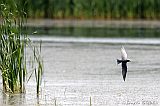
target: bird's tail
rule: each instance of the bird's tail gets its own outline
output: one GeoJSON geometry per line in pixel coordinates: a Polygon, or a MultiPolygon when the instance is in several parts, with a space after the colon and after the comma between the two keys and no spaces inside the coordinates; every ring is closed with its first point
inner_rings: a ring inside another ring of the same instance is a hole
{"type": "Polygon", "coordinates": [[[117,64],[120,64],[122,61],[118,59],[117,60],[117,64]]]}
{"type": "Polygon", "coordinates": [[[123,81],[124,80],[125,82],[127,71],[126,70],[122,70],[123,81]]]}

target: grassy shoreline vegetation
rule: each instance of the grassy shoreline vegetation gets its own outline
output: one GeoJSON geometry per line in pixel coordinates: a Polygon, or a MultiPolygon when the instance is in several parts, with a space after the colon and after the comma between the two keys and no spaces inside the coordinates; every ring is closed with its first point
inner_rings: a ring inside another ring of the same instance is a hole
{"type": "Polygon", "coordinates": [[[35,72],[35,75],[37,87],[37,94],[39,94],[39,89],[42,76],[43,72],[43,65],[39,50],[33,46],[26,34],[23,32],[22,28],[24,28],[23,26],[26,21],[25,5],[26,4],[18,0],[1,0],[0,3],[0,13],[1,17],[0,34],[0,68],[2,79],[3,88],[4,92],[15,93],[24,93],[25,91],[25,85],[27,78],[26,76],[29,76],[28,80],[29,80],[32,74],[28,75],[29,72],[27,64],[27,57],[28,57],[27,53],[26,48],[30,48],[33,52],[31,56],[32,61],[31,65],[32,67],[32,71],[35,72]]]}
{"type": "MultiPolygon", "coordinates": [[[[37,0],[39,1],[31,0],[27,0],[28,4],[27,6],[26,4],[26,11],[28,15],[28,18],[43,18],[62,19],[107,19],[111,20],[112,19],[126,19],[130,20],[137,19],[153,19],[157,20],[160,19],[160,0],[37,0]]],[[[21,0],[24,1],[26,0],[21,0]]]]}

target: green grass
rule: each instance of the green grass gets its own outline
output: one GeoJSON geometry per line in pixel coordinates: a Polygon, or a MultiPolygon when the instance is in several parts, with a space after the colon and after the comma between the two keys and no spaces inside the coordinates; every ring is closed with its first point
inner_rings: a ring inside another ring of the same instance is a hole
{"type": "MultiPolygon", "coordinates": [[[[28,2],[27,9],[28,17],[31,18],[56,18],[60,19],[67,18],[89,19],[160,19],[160,0],[40,0],[36,1],[32,0],[27,0],[28,2]]],[[[24,1],[26,0],[21,0],[24,1]]]]}
{"type": "Polygon", "coordinates": [[[1,8],[2,22],[1,27],[0,46],[0,70],[2,71],[3,87],[5,91],[13,92],[24,92],[24,88],[26,69],[26,65],[24,55],[25,41],[21,41],[21,27],[22,23],[20,21],[17,26],[17,22],[16,18],[13,13],[9,10],[6,4],[1,4],[1,8]]]}
{"type": "MultiPolygon", "coordinates": [[[[39,93],[39,89],[42,76],[43,66],[42,61],[39,50],[38,50],[34,47],[32,45],[30,41],[29,43],[29,37],[28,39],[27,34],[23,33],[22,29],[23,25],[26,20],[26,14],[23,10],[23,8],[20,8],[18,2],[16,2],[12,0],[4,1],[2,0],[0,6],[1,4],[0,11],[1,18],[0,31],[0,70],[2,74],[3,90],[6,92],[17,93],[21,93],[25,92],[26,75],[28,70],[27,71],[26,47],[28,47],[35,48],[33,51],[33,55],[34,61],[33,63],[36,64],[34,68],[36,73],[35,74],[37,82],[37,88],[36,86],[37,92],[38,95],[39,93]]],[[[40,47],[41,49],[41,45],[40,43],[40,47]]]]}

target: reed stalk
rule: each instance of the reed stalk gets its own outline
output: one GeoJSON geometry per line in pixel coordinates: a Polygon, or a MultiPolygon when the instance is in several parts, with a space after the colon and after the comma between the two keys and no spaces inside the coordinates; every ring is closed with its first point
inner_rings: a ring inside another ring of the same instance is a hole
{"type": "MultiPolygon", "coordinates": [[[[0,28],[0,70],[2,74],[2,76],[3,90],[6,92],[17,93],[21,93],[25,92],[25,88],[26,76],[27,72],[26,47],[29,45],[31,45],[30,47],[34,48],[30,43],[28,40],[27,34],[25,34],[22,32],[22,28],[24,23],[26,20],[26,15],[22,8],[18,7],[21,5],[16,3],[19,3],[13,0],[5,0],[7,1],[2,0],[0,5],[0,15],[1,19],[0,28]]],[[[35,67],[36,73],[37,85],[37,95],[39,91],[39,90],[43,67],[41,57],[38,51],[38,50],[33,51],[35,62],[33,63],[37,64],[37,67],[35,67]]]]}

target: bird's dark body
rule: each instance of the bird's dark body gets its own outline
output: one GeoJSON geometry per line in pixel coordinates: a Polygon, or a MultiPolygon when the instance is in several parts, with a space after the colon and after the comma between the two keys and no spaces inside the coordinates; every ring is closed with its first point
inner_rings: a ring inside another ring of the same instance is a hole
{"type": "Polygon", "coordinates": [[[126,76],[127,72],[127,62],[130,62],[130,60],[118,60],[117,58],[117,64],[120,64],[121,62],[122,66],[122,72],[123,80],[125,81],[126,76]]]}

